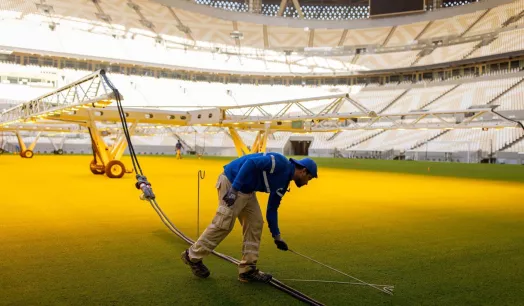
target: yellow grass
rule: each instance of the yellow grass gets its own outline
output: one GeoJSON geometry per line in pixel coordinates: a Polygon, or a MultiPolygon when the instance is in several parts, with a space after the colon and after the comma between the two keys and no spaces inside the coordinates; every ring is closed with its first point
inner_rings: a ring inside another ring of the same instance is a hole
{"type": "MultiPolygon", "coordinates": [[[[475,252],[484,247],[505,250],[514,248],[515,231],[522,232],[524,211],[524,184],[369,172],[320,168],[319,178],[299,190],[293,183],[281,206],[279,217],[282,234],[291,247],[375,283],[391,283],[397,286],[396,298],[419,301],[428,295],[443,303],[460,303],[463,296],[459,293],[447,297],[445,292],[434,295],[433,286],[453,282],[454,276],[445,273],[423,268],[423,260],[446,259],[452,267],[456,264],[449,254],[475,252]],[[433,285],[423,283],[432,273],[440,275],[433,285]]],[[[98,288],[91,293],[102,297],[99,303],[108,304],[110,299],[125,300],[133,296],[134,301],[155,301],[161,304],[167,301],[154,299],[151,292],[138,293],[131,284],[138,284],[143,276],[125,266],[127,283],[118,286],[130,286],[128,296],[114,296],[104,290],[111,287],[96,275],[87,275],[79,258],[106,264],[106,269],[124,269],[119,263],[124,257],[133,255],[133,264],[152,259],[156,266],[173,270],[169,277],[193,279],[178,260],[178,254],[186,247],[175,238],[170,240],[163,225],[147,202],[139,201],[139,191],[134,188],[135,175],[127,175],[121,179],[111,179],[89,173],[89,156],[37,156],[29,160],[3,155],[0,159],[0,169],[3,177],[0,210],[0,265],[7,269],[2,278],[11,285],[0,290],[8,303],[32,304],[36,300],[68,302],[67,297],[74,297],[91,285],[98,288]],[[42,276],[51,271],[61,271],[61,277],[42,276]],[[59,269],[67,261],[70,269],[59,269]],[[68,286],[77,281],[79,286],[68,286]]],[[[200,208],[201,216],[200,232],[209,223],[216,208],[215,182],[226,161],[141,157],[141,164],[152,185],[161,206],[179,228],[191,237],[196,237],[197,171],[205,169],[206,177],[201,181],[200,208]]],[[[262,269],[271,271],[279,278],[299,278],[344,279],[289,254],[275,249],[265,225],[260,264],[262,269]]],[[[324,285],[288,283],[329,304],[385,303],[390,299],[365,288],[341,289],[324,285]]],[[[218,249],[238,258],[240,250],[240,227],[238,223],[233,233],[218,249]]],[[[210,259],[210,268],[217,276],[235,282],[235,270],[224,263],[210,259]]],[[[191,300],[191,287],[205,296],[208,289],[189,284],[187,289],[181,288],[191,300]]],[[[241,295],[223,303],[245,303],[248,298],[241,295]]],[[[265,213],[267,195],[259,193],[259,200],[265,213]]],[[[496,291],[490,292],[483,288],[486,300],[496,296],[496,291]]],[[[280,293],[276,293],[280,301],[295,302],[280,293]]],[[[495,255],[487,254],[492,262],[505,262],[495,255]]],[[[473,281],[463,285],[472,290],[477,290],[473,281]]],[[[251,289],[244,287],[233,289],[248,293],[251,289]]],[[[149,281],[162,283],[159,276],[149,281]]],[[[186,303],[206,303],[197,299],[186,303]]],[[[175,294],[166,290],[163,295],[175,294]]]]}

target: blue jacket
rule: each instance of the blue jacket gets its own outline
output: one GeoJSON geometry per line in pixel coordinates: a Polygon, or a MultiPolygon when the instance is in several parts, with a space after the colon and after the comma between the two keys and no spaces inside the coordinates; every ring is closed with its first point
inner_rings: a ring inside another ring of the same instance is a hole
{"type": "Polygon", "coordinates": [[[295,168],[294,164],[287,159],[284,155],[277,153],[255,153],[241,157],[224,166],[224,173],[232,184],[233,188],[243,193],[260,192],[265,192],[269,194],[266,216],[269,228],[273,237],[280,234],[278,226],[278,216],[277,211],[282,198],[286,192],[294,174],[295,168]]]}

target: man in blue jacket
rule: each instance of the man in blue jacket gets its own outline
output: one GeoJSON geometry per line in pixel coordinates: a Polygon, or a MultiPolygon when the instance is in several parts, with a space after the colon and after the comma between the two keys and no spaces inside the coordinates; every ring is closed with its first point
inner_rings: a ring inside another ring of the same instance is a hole
{"type": "Polygon", "coordinates": [[[298,188],[308,184],[309,180],[317,177],[317,165],[311,158],[305,158],[301,160],[289,159],[278,153],[256,153],[243,156],[224,166],[224,172],[219,176],[216,186],[218,193],[219,205],[215,216],[210,224],[195,243],[181,254],[183,262],[189,266],[196,277],[206,278],[211,274],[202,261],[205,256],[209,255],[232,230],[236,219],[238,218],[243,228],[243,238],[242,259],[239,265],[239,280],[243,282],[255,281],[268,282],[273,277],[256,269],[263,226],[263,217],[255,192],[265,192],[269,194],[266,216],[269,228],[277,248],[284,251],[288,250],[287,244],[281,237],[278,225],[278,216],[277,211],[282,198],[288,189],[290,182],[293,180],[298,188]]]}

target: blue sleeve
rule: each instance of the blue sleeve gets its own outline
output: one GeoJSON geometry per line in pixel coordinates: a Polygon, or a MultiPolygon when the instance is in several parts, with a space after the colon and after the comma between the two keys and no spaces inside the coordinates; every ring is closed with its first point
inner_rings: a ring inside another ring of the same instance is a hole
{"type": "Polygon", "coordinates": [[[242,182],[245,182],[247,177],[254,174],[252,173],[256,170],[263,171],[269,171],[272,166],[272,158],[267,155],[266,156],[262,156],[249,159],[242,165],[233,183],[232,182],[232,187],[236,190],[241,190],[242,182]]]}
{"type": "Polygon", "coordinates": [[[274,237],[280,234],[279,228],[278,225],[278,209],[280,205],[281,199],[279,195],[274,192],[272,192],[269,197],[267,209],[266,213],[266,217],[269,228],[272,235],[274,237]]]}

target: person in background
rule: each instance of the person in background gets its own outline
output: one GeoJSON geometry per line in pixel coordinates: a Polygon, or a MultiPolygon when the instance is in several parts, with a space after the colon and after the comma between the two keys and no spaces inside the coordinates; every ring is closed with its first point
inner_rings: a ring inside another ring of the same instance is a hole
{"type": "Polygon", "coordinates": [[[183,147],[181,142],[180,141],[179,139],[176,144],[176,159],[182,159],[181,151],[183,147]]]}

